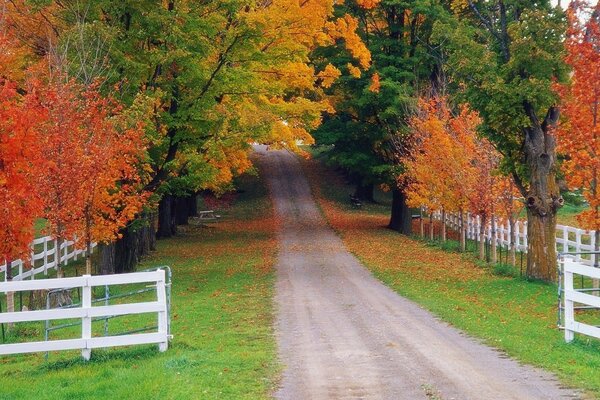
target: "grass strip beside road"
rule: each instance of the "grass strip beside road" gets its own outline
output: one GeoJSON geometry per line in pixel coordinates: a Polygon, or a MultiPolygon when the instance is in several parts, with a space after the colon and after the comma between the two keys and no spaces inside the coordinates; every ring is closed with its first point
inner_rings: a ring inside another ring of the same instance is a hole
{"type": "MultiPolygon", "coordinates": [[[[275,232],[276,222],[266,188],[257,177],[244,177],[240,186],[243,191],[220,222],[182,227],[178,237],[159,241],[157,250],[138,269],[167,264],[173,269],[172,324],[173,341],[168,352],[158,353],[155,345],[94,351],[90,362],[84,363],[76,352],[52,353],[47,363],[42,354],[0,357],[0,399],[98,399],[103,398],[126,399],[268,399],[274,387],[279,368],[276,361],[276,345],[273,332],[273,267],[277,251],[275,232]]],[[[128,323],[111,319],[111,331],[125,330],[128,323]]],[[[42,340],[40,325],[26,340],[42,340]]]]}

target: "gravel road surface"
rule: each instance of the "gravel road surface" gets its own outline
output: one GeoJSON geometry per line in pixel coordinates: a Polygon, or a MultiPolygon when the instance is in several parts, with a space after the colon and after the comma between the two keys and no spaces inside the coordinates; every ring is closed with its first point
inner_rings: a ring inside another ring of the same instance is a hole
{"type": "Polygon", "coordinates": [[[265,146],[258,146],[261,169],[267,178],[276,210],[283,222],[279,235],[280,253],[277,268],[276,301],[278,312],[276,329],[281,361],[285,367],[279,390],[273,395],[280,400],[357,399],[503,400],[516,399],[526,400],[578,398],[574,391],[561,388],[552,375],[531,367],[523,366],[444,323],[414,303],[398,295],[373,277],[345,247],[339,237],[327,226],[316,205],[298,160],[287,151],[266,151],[265,146]]]}

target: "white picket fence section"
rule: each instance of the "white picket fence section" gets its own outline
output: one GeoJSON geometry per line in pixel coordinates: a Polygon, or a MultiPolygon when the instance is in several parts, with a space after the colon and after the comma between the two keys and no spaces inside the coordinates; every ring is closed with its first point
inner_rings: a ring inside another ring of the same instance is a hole
{"type": "Polygon", "coordinates": [[[595,268],[581,263],[573,257],[563,257],[561,263],[563,278],[563,285],[562,292],[563,300],[564,320],[563,324],[564,328],[566,342],[574,341],[575,333],[579,333],[596,338],[600,338],[600,327],[577,321],[575,310],[596,309],[600,309],[600,289],[596,288],[580,288],[576,289],[574,286],[574,275],[590,278],[594,280],[600,280],[600,268],[595,268]]]}
{"type": "Polygon", "coordinates": [[[82,299],[80,307],[70,308],[0,313],[0,324],[7,323],[27,322],[72,319],[81,319],[81,337],[73,339],[5,344],[0,345],[0,355],[67,350],[81,350],[83,359],[89,360],[92,349],[119,346],[157,343],[161,352],[166,351],[168,347],[169,334],[168,329],[168,308],[165,275],[164,268],[149,272],[141,272],[115,275],[85,276],[68,278],[32,280],[0,283],[0,292],[11,292],[75,288],[82,288],[82,299]],[[92,337],[92,322],[93,318],[140,314],[157,313],[157,332],[114,336],[92,337]],[[92,306],[92,288],[97,286],[118,285],[148,282],[156,285],[157,301],[124,304],[92,306]]]}
{"type": "MultiPolygon", "coordinates": [[[[35,279],[36,275],[43,274],[47,276],[48,270],[56,269],[59,264],[66,265],[72,260],[76,261],[78,257],[82,257],[86,255],[88,249],[80,249],[75,247],[75,242],[71,241],[65,241],[61,244],[60,251],[56,251],[58,246],[57,241],[49,236],[45,236],[34,240],[31,245],[31,253],[30,260],[25,260],[19,259],[11,262],[11,266],[13,274],[12,281],[19,281],[27,279],[35,279]]],[[[4,272],[4,281],[6,281],[7,266],[5,261],[0,267],[0,274],[4,272]]],[[[97,246],[94,242],[91,246],[91,252],[97,246]]]]}
{"type": "MultiPolygon", "coordinates": [[[[595,232],[581,229],[569,226],[557,225],[556,232],[556,239],[557,251],[563,253],[571,253],[591,252],[595,251],[594,247],[595,239],[595,232]]],[[[490,242],[495,238],[497,246],[504,248],[509,248],[511,244],[511,233],[512,229],[510,225],[507,221],[497,220],[496,232],[493,231],[491,222],[488,222],[484,232],[484,238],[490,242]]],[[[528,245],[527,229],[527,225],[526,221],[517,221],[515,224],[515,246],[516,250],[526,253],[528,245]]],[[[471,240],[479,240],[481,223],[480,217],[467,214],[465,218],[467,238],[471,240]]],[[[456,231],[460,231],[460,217],[456,214],[447,213],[445,222],[448,227],[456,231]]],[[[584,255],[578,254],[574,256],[576,261],[582,264],[591,266],[595,265],[596,255],[584,255]]],[[[434,214],[434,219],[441,221],[442,215],[439,211],[434,214]]]]}

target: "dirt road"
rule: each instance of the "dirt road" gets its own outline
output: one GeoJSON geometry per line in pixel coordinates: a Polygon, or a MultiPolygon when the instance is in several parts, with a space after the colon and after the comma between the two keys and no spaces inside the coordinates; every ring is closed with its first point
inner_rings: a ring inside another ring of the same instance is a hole
{"type": "Polygon", "coordinates": [[[374,278],[344,246],[342,242],[325,223],[316,206],[307,182],[295,157],[284,151],[265,151],[264,147],[259,149],[262,168],[268,179],[276,209],[283,221],[280,237],[276,302],[278,307],[277,332],[280,356],[285,368],[280,388],[274,396],[278,399],[306,400],[315,399],[414,399],[465,400],[554,399],[577,398],[573,391],[561,389],[552,376],[536,369],[522,366],[498,352],[477,342],[439,320],[413,303],[399,296],[374,278]]]}

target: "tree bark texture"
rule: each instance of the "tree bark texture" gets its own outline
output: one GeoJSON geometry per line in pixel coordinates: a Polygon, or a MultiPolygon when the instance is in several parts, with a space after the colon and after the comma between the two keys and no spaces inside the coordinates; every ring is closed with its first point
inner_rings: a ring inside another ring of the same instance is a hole
{"type": "Polygon", "coordinates": [[[175,203],[174,199],[172,195],[167,194],[162,197],[159,203],[158,220],[157,238],[167,238],[171,237],[175,235],[177,231],[176,218],[176,210],[175,203]]]}
{"type": "Polygon", "coordinates": [[[403,234],[408,235],[412,234],[412,218],[411,209],[407,206],[405,193],[398,189],[394,189],[393,194],[392,207],[390,221],[388,227],[403,234]]]}
{"type": "Polygon", "coordinates": [[[529,171],[529,187],[526,193],[526,202],[528,221],[528,249],[526,274],[528,278],[540,279],[547,281],[554,281],[557,275],[556,266],[556,215],[559,208],[563,205],[564,201],[560,193],[556,178],[556,140],[550,129],[557,123],[559,116],[558,108],[551,107],[542,123],[539,122],[532,106],[525,102],[524,106],[532,126],[525,129],[525,142],[524,146],[526,161],[529,171]]]}

